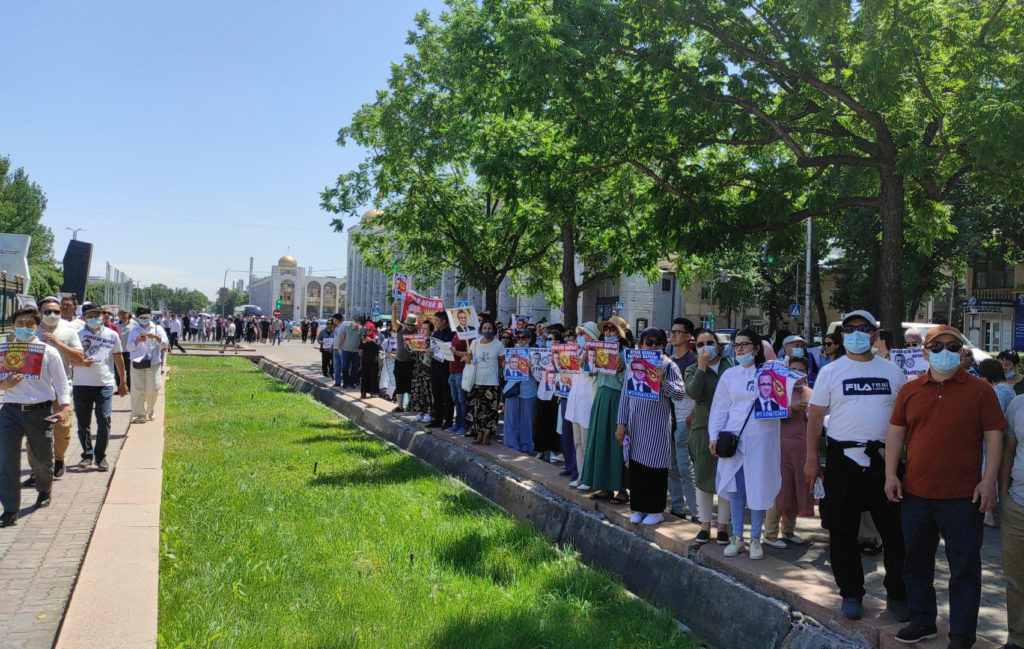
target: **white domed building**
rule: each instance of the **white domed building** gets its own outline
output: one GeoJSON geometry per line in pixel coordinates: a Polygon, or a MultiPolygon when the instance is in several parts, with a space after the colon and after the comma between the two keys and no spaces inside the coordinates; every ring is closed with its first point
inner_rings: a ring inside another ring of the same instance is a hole
{"type": "Polygon", "coordinates": [[[299,320],[304,317],[315,318],[326,318],[337,312],[345,313],[346,283],[345,278],[330,276],[313,276],[300,267],[293,256],[286,254],[279,259],[276,265],[272,266],[270,276],[254,279],[250,288],[250,303],[261,307],[265,314],[270,315],[280,299],[283,318],[293,320],[299,320]]]}

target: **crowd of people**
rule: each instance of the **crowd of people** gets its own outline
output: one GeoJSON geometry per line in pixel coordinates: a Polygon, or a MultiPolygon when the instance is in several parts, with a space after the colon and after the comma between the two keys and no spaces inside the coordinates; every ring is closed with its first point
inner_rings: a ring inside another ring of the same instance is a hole
{"type": "Polygon", "coordinates": [[[907,347],[920,347],[930,369],[909,377],[889,358],[895,339],[866,311],[853,311],[812,350],[802,336],[783,333],[771,342],[749,328],[737,331],[725,345],[716,333],[677,317],[668,331],[650,327],[636,335],[620,316],[567,329],[559,324],[500,323],[481,313],[478,336],[463,342],[443,311],[399,320],[397,306],[389,323],[333,317],[315,339],[321,350],[323,372],[340,389],[358,389],[362,398],[378,395],[394,402],[393,413],[485,446],[497,440],[517,452],[560,461],[569,484],[594,499],[629,504],[632,524],[655,526],[665,521],[665,511],[698,524],[697,543],[720,543],[725,555],[763,559],[766,546],[780,549],[807,542],[796,533],[797,517],[814,515],[815,503],[829,540],[829,559],[846,618],[860,619],[865,591],[861,554],[883,553],[887,612],[904,625],[895,638],[906,644],[937,636],[934,579],[935,548],[942,537],[950,564],[950,647],[970,647],[975,641],[981,589],[981,547],[983,527],[999,506],[1003,531],[1011,648],[1024,646],[1024,561],[1024,449],[1016,443],[1024,434],[1024,382],[1017,373],[1018,354],[1010,349],[976,365],[961,333],[948,325],[904,332],[907,347]],[[565,395],[555,395],[549,377],[534,372],[523,382],[504,378],[506,350],[512,347],[540,348],[575,343],[582,366],[565,395]],[[767,360],[781,362],[797,376],[784,418],[754,418],[752,412],[772,409],[770,386],[757,371],[767,360]],[[625,350],[655,350],[661,355],[654,371],[660,387],[657,399],[635,397],[625,350]],[[617,372],[596,373],[591,340],[614,344],[620,352],[617,372]],[[452,345],[452,361],[407,343],[417,333],[452,345]],[[723,437],[735,437],[736,451],[720,456],[718,446],[723,437]]]}

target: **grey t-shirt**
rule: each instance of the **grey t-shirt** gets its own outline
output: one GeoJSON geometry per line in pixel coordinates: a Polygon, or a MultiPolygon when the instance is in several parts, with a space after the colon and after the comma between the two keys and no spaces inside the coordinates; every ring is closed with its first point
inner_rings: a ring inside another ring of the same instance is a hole
{"type": "Polygon", "coordinates": [[[1024,395],[1018,395],[1010,403],[1006,410],[1007,427],[1004,434],[1008,438],[1016,438],[1017,444],[1013,460],[1009,490],[1009,494],[1018,505],[1024,506],[1024,395]]]}
{"type": "Polygon", "coordinates": [[[341,329],[336,332],[336,335],[343,335],[344,339],[341,344],[341,351],[354,352],[358,351],[363,337],[365,333],[365,329],[360,326],[353,327],[352,322],[344,325],[341,329]]]}
{"type": "Polygon", "coordinates": [[[404,340],[404,330],[400,329],[397,333],[397,345],[395,353],[396,354],[395,361],[408,362],[413,360],[410,352],[404,340]]]}

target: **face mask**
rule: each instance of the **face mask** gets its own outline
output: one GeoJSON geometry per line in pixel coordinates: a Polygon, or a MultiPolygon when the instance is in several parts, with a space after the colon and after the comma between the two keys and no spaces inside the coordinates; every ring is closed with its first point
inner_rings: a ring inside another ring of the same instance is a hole
{"type": "Polygon", "coordinates": [[[88,327],[92,329],[98,329],[102,324],[102,318],[88,318],[86,321],[88,327]]]}
{"type": "Polygon", "coordinates": [[[495,332],[491,331],[487,331],[489,332],[483,332],[482,335],[484,338],[490,340],[494,338],[495,334],[495,332]]]}
{"type": "Polygon", "coordinates": [[[935,368],[940,374],[947,374],[952,372],[958,368],[961,360],[959,354],[944,349],[938,353],[931,353],[928,360],[931,366],[935,368]]]}
{"type": "Polygon", "coordinates": [[[16,340],[19,342],[27,342],[35,336],[36,332],[36,328],[26,328],[16,327],[14,330],[16,340]]]}
{"type": "Polygon", "coordinates": [[[703,348],[709,352],[708,360],[714,360],[717,355],[717,348],[713,346],[708,346],[703,348]]]}
{"type": "Polygon", "coordinates": [[[800,358],[804,356],[804,349],[799,347],[795,347],[791,352],[790,356],[793,357],[800,358]]]}
{"type": "Polygon", "coordinates": [[[616,336],[604,336],[604,341],[609,342],[618,342],[620,339],[616,336]]]}
{"type": "Polygon", "coordinates": [[[57,324],[61,319],[59,315],[44,315],[42,318],[42,323],[48,326],[53,326],[57,324]]]}
{"type": "Polygon", "coordinates": [[[871,345],[871,335],[868,333],[856,331],[852,333],[843,334],[843,344],[846,350],[854,354],[861,354],[868,351],[871,345]]]}
{"type": "Polygon", "coordinates": [[[151,321],[152,320],[148,317],[141,317],[137,319],[139,323],[142,327],[146,327],[150,325],[151,321]]]}
{"type": "Polygon", "coordinates": [[[752,364],[755,358],[755,354],[751,352],[746,354],[738,355],[736,357],[737,362],[744,366],[752,364]]]}
{"type": "Polygon", "coordinates": [[[1015,370],[1011,370],[1007,372],[1005,372],[1005,378],[1008,380],[1014,378],[1016,374],[1015,370]]]}
{"type": "Polygon", "coordinates": [[[582,351],[586,351],[586,342],[578,339],[577,344],[578,348],[582,351]]]}

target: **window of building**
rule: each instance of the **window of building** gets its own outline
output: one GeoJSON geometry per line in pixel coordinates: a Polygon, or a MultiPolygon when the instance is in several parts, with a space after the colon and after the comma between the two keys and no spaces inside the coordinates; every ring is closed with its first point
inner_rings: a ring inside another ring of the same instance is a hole
{"type": "Polygon", "coordinates": [[[981,289],[993,289],[1014,288],[1014,266],[1001,261],[995,261],[993,262],[985,262],[979,263],[974,266],[974,288],[981,289]]]}
{"type": "Polygon", "coordinates": [[[672,289],[672,282],[670,278],[661,278],[661,290],[664,292],[670,292],[672,289]]]}

